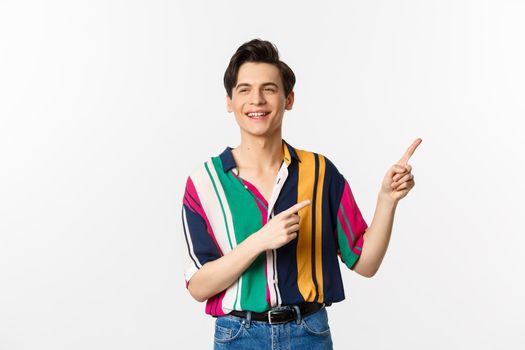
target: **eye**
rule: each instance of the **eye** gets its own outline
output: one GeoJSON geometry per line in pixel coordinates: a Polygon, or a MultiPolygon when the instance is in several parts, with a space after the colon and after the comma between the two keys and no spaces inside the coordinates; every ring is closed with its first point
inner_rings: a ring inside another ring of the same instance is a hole
{"type": "Polygon", "coordinates": [[[265,88],[264,90],[267,91],[274,92],[276,91],[272,88],[265,88]]]}

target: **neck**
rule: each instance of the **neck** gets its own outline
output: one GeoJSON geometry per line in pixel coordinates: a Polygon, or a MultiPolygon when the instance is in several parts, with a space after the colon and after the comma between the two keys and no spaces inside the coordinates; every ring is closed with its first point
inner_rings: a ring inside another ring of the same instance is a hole
{"type": "Polygon", "coordinates": [[[257,172],[262,172],[274,169],[274,168],[280,164],[283,158],[282,139],[281,132],[269,136],[259,137],[251,135],[245,135],[241,134],[241,144],[233,150],[233,151],[237,165],[237,167],[247,169],[253,170],[257,172]]]}

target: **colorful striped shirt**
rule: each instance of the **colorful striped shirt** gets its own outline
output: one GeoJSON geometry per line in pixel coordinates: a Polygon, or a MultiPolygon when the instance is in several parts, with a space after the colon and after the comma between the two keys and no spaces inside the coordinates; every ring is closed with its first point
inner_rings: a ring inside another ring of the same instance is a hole
{"type": "Polygon", "coordinates": [[[298,234],[296,238],[278,249],[268,250],[260,254],[231,286],[207,300],[205,312],[213,316],[220,316],[235,310],[246,310],[262,312],[275,306],[300,303],[306,301],[330,304],[345,299],[339,263],[339,259],[351,270],[362,252],[364,233],[368,226],[361,214],[347,180],[328,158],[318,153],[296,149],[283,140],[283,158],[274,186],[271,198],[266,199],[253,184],[240,177],[230,146],[219,155],[212,157],[194,170],[187,179],[182,208],[182,220],[186,250],[185,277],[187,287],[190,279],[205,263],[215,260],[228,253],[249,236],[260,229],[275,215],[306,199],[310,199],[312,204],[298,211],[300,218],[298,234]]]}

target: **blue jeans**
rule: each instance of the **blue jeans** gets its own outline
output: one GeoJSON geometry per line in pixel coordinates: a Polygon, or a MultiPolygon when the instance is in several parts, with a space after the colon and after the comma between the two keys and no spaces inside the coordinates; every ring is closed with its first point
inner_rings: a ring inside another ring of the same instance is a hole
{"type": "Polygon", "coordinates": [[[305,350],[318,350],[333,349],[331,334],[328,322],[328,318],[326,307],[325,307],[311,314],[286,323],[275,324],[271,324],[261,321],[248,320],[244,318],[231,315],[217,317],[215,321],[214,348],[216,350],[228,349],[267,350],[278,350],[283,349],[292,350],[296,349],[305,350]]]}

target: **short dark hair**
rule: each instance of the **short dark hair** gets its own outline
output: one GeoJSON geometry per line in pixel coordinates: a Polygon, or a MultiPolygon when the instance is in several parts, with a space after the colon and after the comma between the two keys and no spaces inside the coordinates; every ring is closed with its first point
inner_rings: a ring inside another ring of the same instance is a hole
{"type": "Polygon", "coordinates": [[[280,60],[277,48],[275,45],[268,41],[259,39],[253,39],[250,41],[246,42],[240,46],[232,57],[226,70],[224,76],[224,86],[229,97],[232,98],[232,89],[237,83],[237,77],[240,66],[244,63],[249,62],[260,62],[272,64],[278,68],[280,72],[282,82],[284,87],[285,97],[292,91],[296,80],[295,75],[289,66],[280,60]]]}

